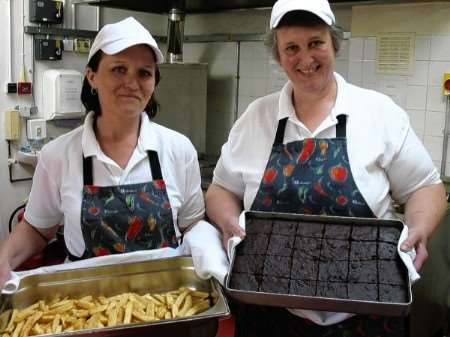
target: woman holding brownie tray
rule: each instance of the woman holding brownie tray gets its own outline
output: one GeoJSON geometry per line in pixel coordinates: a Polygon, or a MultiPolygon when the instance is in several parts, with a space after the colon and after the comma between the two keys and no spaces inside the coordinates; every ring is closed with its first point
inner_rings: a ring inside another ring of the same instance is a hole
{"type": "MultiPolygon", "coordinates": [[[[413,264],[419,270],[427,257],[427,241],[440,221],[446,208],[444,187],[429,155],[411,127],[406,113],[389,98],[382,94],[351,85],[334,71],[335,55],[340,47],[340,32],[335,25],[335,18],[327,0],[279,0],[272,9],[270,24],[269,40],[274,56],[290,79],[281,91],[258,99],[251,104],[233,127],[214,172],[214,178],[206,196],[207,215],[222,231],[224,246],[232,236],[246,235],[237,222],[242,209],[260,211],[395,219],[394,201],[405,205],[405,222],[409,228],[409,233],[401,248],[404,252],[415,248],[417,254],[413,264]]],[[[404,336],[406,330],[404,319],[337,313],[298,311],[293,314],[285,309],[256,306],[242,306],[237,314],[238,323],[237,334],[243,336],[295,336],[308,337],[331,336],[357,336],[379,337],[404,336]]]]}

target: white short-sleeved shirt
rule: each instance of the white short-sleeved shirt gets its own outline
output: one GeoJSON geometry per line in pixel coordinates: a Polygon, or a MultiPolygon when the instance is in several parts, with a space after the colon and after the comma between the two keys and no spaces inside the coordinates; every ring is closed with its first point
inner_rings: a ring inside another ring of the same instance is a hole
{"type": "Polygon", "coordinates": [[[350,166],[356,184],[374,214],[380,218],[394,218],[393,199],[404,204],[413,192],[422,187],[440,182],[440,177],[428,153],[410,126],[407,114],[388,97],[380,93],[348,84],[340,75],[335,73],[337,84],[337,96],[334,108],[329,115],[314,132],[310,132],[296,116],[292,101],[293,86],[289,81],[280,92],[268,95],[253,101],[232,128],[227,142],[223,145],[221,155],[215,170],[213,182],[233,192],[243,200],[245,210],[250,209],[260,184],[271,150],[279,120],[288,117],[284,139],[284,143],[311,138],[334,138],[336,134],[337,115],[347,114],[347,143],[350,166]]]}
{"type": "Polygon", "coordinates": [[[25,214],[25,219],[36,228],[49,228],[63,222],[66,245],[72,255],[81,256],[85,249],[80,223],[83,182],[83,153],[87,156],[93,156],[93,183],[98,186],[124,185],[152,181],[152,176],[147,151],[154,150],[158,153],[163,178],[165,182],[170,203],[172,208],[173,218],[177,235],[189,225],[203,218],[204,214],[204,201],[201,189],[200,172],[196,150],[188,138],[179,133],[150,121],[145,111],[141,115],[141,126],[137,145],[125,169],[123,169],[103,153],[96,139],[93,129],[93,114],[91,111],[86,118],[84,125],[48,143],[42,148],[34,176],[30,195],[25,214]]]}

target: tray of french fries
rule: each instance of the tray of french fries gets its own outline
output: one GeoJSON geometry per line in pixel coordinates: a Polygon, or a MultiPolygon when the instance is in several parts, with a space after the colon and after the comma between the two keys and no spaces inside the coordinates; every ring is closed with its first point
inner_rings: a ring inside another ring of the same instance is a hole
{"type": "Polygon", "coordinates": [[[218,319],[229,315],[229,308],[219,285],[214,279],[203,280],[196,275],[193,265],[192,258],[183,256],[149,261],[79,269],[23,277],[17,292],[11,295],[2,295],[0,303],[0,330],[2,337],[23,337],[39,335],[66,336],[126,336],[148,334],[155,336],[181,335],[188,336],[215,336],[218,319]]]}

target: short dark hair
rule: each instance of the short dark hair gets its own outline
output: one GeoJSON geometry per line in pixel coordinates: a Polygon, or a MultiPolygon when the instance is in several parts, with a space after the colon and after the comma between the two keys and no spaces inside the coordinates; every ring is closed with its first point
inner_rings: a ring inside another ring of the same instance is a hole
{"type": "MultiPolygon", "coordinates": [[[[83,82],[81,94],[81,100],[87,111],[87,112],[92,111],[94,112],[94,118],[95,118],[101,115],[101,108],[98,96],[97,94],[93,94],[92,89],[85,75],[83,82]]],[[[159,104],[155,97],[155,93],[153,93],[150,99],[145,108],[145,111],[150,119],[156,116],[159,109],[159,104]]],[[[87,67],[91,68],[94,72],[98,71],[100,61],[104,54],[100,49],[98,52],[93,55],[88,63],[87,67]]],[[[155,71],[155,89],[158,84],[160,80],[160,73],[159,68],[156,64],[155,71]]],[[[155,58],[156,61],[156,55],[155,58]]]]}
{"type": "Polygon", "coordinates": [[[265,43],[271,50],[273,56],[275,60],[279,61],[279,57],[277,45],[277,41],[276,30],[282,27],[309,27],[326,26],[330,33],[335,54],[339,52],[342,40],[343,40],[343,32],[341,28],[333,24],[331,26],[326,23],[320,18],[314,14],[307,11],[298,10],[289,12],[283,16],[276,28],[271,29],[266,35],[265,43]]]}

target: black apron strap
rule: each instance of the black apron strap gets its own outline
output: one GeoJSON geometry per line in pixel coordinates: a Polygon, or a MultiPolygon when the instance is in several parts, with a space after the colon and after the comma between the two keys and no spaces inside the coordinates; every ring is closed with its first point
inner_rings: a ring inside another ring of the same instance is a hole
{"type": "Polygon", "coordinates": [[[336,137],[339,138],[346,138],[346,124],[347,116],[343,114],[339,115],[337,117],[338,122],[336,126],[336,137]]]}
{"type": "Polygon", "coordinates": [[[92,162],[92,158],[91,156],[89,157],[83,157],[83,182],[84,186],[94,185],[93,184],[93,177],[92,162]]]}
{"type": "Polygon", "coordinates": [[[162,176],[161,168],[157,152],[152,150],[148,150],[150,151],[147,151],[151,170],[153,180],[159,180],[163,179],[162,176]]]}
{"type": "Polygon", "coordinates": [[[277,128],[275,139],[273,145],[274,146],[283,144],[285,130],[288,118],[287,116],[286,118],[279,120],[279,122],[277,128]]]}

